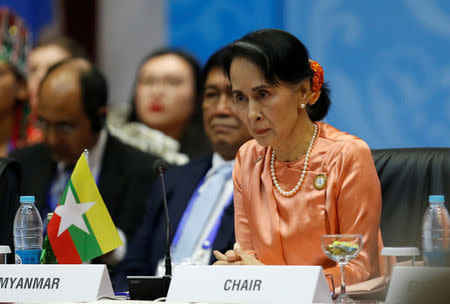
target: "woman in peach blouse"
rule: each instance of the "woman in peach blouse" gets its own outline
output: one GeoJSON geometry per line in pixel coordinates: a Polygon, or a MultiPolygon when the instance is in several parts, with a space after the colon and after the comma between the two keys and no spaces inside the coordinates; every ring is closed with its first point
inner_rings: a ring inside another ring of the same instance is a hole
{"type": "Polygon", "coordinates": [[[261,30],[249,34],[232,44],[232,52],[225,70],[231,81],[234,100],[234,109],[254,138],[242,146],[236,157],[233,174],[234,184],[236,246],[225,254],[216,251],[217,264],[319,265],[323,266],[325,273],[330,273],[339,287],[340,283],[339,267],[323,254],[320,243],[321,234],[363,234],[363,248],[359,255],[348,264],[346,270],[346,283],[353,284],[378,276],[378,238],[381,209],[381,189],[369,147],[364,141],[355,136],[340,131],[325,123],[319,122],[327,113],[330,104],[329,91],[323,81],[323,71],[318,63],[309,59],[307,50],[299,40],[289,33],[278,30],[261,30]]]}

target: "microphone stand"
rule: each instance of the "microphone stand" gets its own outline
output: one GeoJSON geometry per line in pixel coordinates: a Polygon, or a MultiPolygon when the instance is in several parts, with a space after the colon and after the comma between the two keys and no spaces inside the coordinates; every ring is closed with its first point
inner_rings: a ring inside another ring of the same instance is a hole
{"type": "Polygon", "coordinates": [[[136,276],[127,276],[131,299],[136,300],[154,300],[162,297],[166,297],[168,292],[169,286],[171,281],[172,269],[170,249],[170,232],[168,208],[165,189],[164,178],[168,165],[166,161],[159,159],[153,163],[153,170],[160,176],[161,180],[163,200],[164,209],[166,226],[166,244],[165,267],[165,275],[161,277],[151,276],[146,277],[136,276]]]}
{"type": "Polygon", "coordinates": [[[172,273],[171,257],[170,250],[170,222],[168,214],[168,209],[166,197],[165,193],[165,185],[163,176],[164,172],[163,172],[162,168],[158,171],[160,171],[161,185],[162,183],[163,198],[165,215],[166,227],[166,245],[165,266],[165,276],[167,276],[171,277],[172,273]]]}
{"type": "Polygon", "coordinates": [[[162,278],[162,291],[164,295],[167,295],[168,290],[171,280],[172,272],[172,268],[170,248],[170,222],[168,212],[168,207],[165,188],[164,175],[166,172],[167,164],[164,160],[160,159],[155,162],[155,166],[160,176],[161,180],[163,200],[164,209],[166,226],[166,243],[165,266],[165,274],[162,278]]]}

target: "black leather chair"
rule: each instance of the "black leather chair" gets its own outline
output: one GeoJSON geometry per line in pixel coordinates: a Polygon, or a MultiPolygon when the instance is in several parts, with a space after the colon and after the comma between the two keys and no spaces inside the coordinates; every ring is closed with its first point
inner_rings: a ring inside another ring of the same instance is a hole
{"type": "MultiPolygon", "coordinates": [[[[0,158],[0,245],[9,245],[12,251],[14,250],[13,245],[13,223],[15,214],[19,204],[19,196],[22,174],[21,167],[16,161],[0,158]]],[[[8,256],[8,262],[13,264],[14,260],[13,253],[8,256]]]]}
{"type": "Polygon", "coordinates": [[[421,233],[421,224],[422,218],[428,206],[428,195],[445,195],[447,210],[450,210],[450,148],[409,148],[405,149],[395,149],[371,150],[381,184],[383,204],[382,209],[381,228],[384,245],[398,247],[418,247],[422,254],[421,233]]]}

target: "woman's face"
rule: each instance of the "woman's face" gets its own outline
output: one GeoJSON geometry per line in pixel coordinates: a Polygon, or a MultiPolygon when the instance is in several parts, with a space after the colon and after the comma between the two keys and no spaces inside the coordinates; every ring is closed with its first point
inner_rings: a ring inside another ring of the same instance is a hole
{"type": "Polygon", "coordinates": [[[237,57],[232,60],[230,70],[230,74],[233,96],[233,107],[240,119],[248,128],[252,136],[263,146],[271,146],[284,145],[288,144],[291,139],[292,134],[296,134],[296,130],[300,116],[300,105],[304,99],[301,89],[287,84],[282,84],[275,86],[266,81],[262,72],[252,61],[242,57],[237,57]]]}
{"type": "Polygon", "coordinates": [[[135,97],[137,118],[141,122],[152,128],[158,129],[170,136],[179,139],[186,124],[193,115],[195,106],[195,83],[191,66],[183,59],[177,55],[169,54],[149,59],[141,68],[138,78],[135,97]]]}
{"type": "Polygon", "coordinates": [[[21,98],[20,93],[24,89],[23,87],[10,67],[8,63],[4,61],[0,61],[0,117],[10,112],[15,107],[16,99],[21,98]]]}

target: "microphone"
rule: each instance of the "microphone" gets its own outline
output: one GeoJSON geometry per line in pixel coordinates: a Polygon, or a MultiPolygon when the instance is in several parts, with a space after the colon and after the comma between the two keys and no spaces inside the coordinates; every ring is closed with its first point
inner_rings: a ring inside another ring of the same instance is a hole
{"type": "Polygon", "coordinates": [[[153,164],[153,170],[158,174],[165,174],[167,170],[168,165],[169,166],[168,162],[163,159],[157,159],[153,164]]]}
{"type": "Polygon", "coordinates": [[[153,165],[153,169],[156,173],[160,175],[162,188],[163,202],[165,215],[166,225],[166,244],[165,267],[165,276],[172,276],[172,269],[170,249],[170,224],[168,212],[168,208],[165,189],[164,176],[167,170],[168,164],[165,160],[161,159],[157,159],[153,165]]]}
{"type": "Polygon", "coordinates": [[[162,159],[157,159],[153,164],[153,169],[156,174],[160,175],[162,188],[163,201],[166,223],[166,244],[165,267],[165,275],[161,277],[157,276],[127,276],[129,292],[130,292],[130,298],[134,300],[155,300],[163,297],[167,297],[168,290],[171,282],[172,267],[171,262],[169,238],[169,220],[167,203],[164,179],[164,175],[167,171],[168,163],[162,159]]]}

